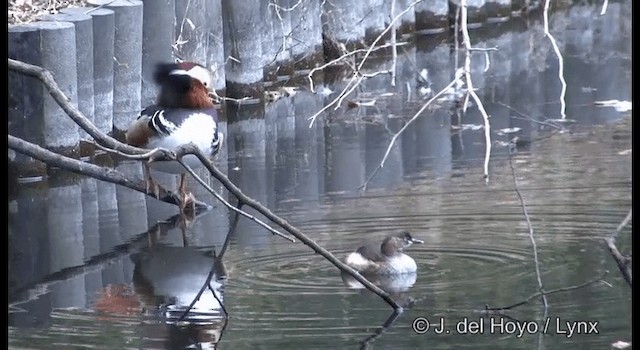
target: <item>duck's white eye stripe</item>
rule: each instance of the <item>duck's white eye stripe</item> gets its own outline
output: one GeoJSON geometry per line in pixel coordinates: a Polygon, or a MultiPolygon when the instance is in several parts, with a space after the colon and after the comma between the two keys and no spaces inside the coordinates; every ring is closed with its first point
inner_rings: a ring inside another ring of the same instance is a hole
{"type": "Polygon", "coordinates": [[[168,74],[171,75],[191,75],[186,70],[180,69],[175,69],[168,74]]]}

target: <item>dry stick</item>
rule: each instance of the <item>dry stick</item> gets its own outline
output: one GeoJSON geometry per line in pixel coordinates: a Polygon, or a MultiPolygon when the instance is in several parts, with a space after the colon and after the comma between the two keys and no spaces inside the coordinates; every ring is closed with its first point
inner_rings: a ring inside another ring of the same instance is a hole
{"type": "Polygon", "coordinates": [[[47,89],[52,97],[60,106],[71,119],[99,143],[117,151],[122,151],[131,154],[144,154],[150,150],[135,147],[125,144],[105,134],[97,128],[71,103],[69,98],[64,94],[55,81],[52,74],[47,70],[41,67],[8,58],[8,69],[26,75],[39,79],[47,89]]]}
{"type": "Polygon", "coordinates": [[[514,188],[518,198],[524,215],[527,223],[529,234],[529,238],[531,242],[533,250],[535,267],[538,286],[541,294],[545,313],[548,308],[548,305],[542,283],[536,242],[534,238],[534,233],[524,200],[519,189],[517,178],[513,164],[512,159],[512,154],[510,151],[509,158],[509,163],[511,170],[514,182],[514,188]]]}
{"type": "MultiPolygon", "coordinates": [[[[394,86],[396,85],[396,75],[397,53],[397,48],[395,44],[397,40],[396,39],[396,34],[397,36],[395,25],[393,25],[393,29],[391,33],[391,39],[390,39],[392,46],[392,57],[391,80],[391,85],[394,86]]],[[[393,19],[395,11],[396,0],[392,0],[391,3],[390,17],[393,19]]]]}
{"type": "MultiPolygon", "coordinates": [[[[373,284],[361,275],[357,271],[346,265],[329,252],[304,235],[303,233],[283,219],[273,213],[268,209],[252,198],[247,196],[229,180],[227,176],[211,163],[209,159],[192,143],[179,148],[180,151],[175,153],[176,159],[188,154],[195,154],[210,172],[219,181],[242,203],[246,204],[255,209],[270,220],[277,224],[328,260],[336,267],[352,276],[368,289],[379,296],[397,311],[403,309],[389,294],[373,284]]],[[[115,150],[129,152],[133,154],[144,154],[150,150],[133,147],[120,142],[104,134],[85,118],[79,110],[75,107],[58,87],[50,72],[44,68],[9,59],[9,69],[40,79],[49,91],[54,99],[72,119],[97,141],[105,145],[110,146],[115,150]]],[[[124,178],[126,183],[131,182],[124,178]]]]}
{"type": "MultiPolygon", "coordinates": [[[[58,154],[26,141],[12,135],[8,135],[8,147],[18,152],[22,153],[46,163],[66,170],[95,178],[103,181],[120,185],[156,198],[153,191],[147,191],[147,186],[142,182],[133,181],[117,170],[103,167],[71,158],[58,154]]],[[[181,201],[177,195],[160,187],[160,195],[158,200],[171,204],[179,205],[181,201]]],[[[211,207],[207,204],[196,200],[196,206],[200,209],[211,207]]]]}
{"type": "Polygon", "coordinates": [[[520,302],[504,307],[488,307],[488,305],[485,306],[485,311],[495,311],[508,310],[516,307],[521,306],[526,304],[535,298],[542,295],[543,296],[561,292],[569,291],[579,289],[598,282],[604,282],[604,277],[609,273],[606,270],[602,275],[595,279],[586,282],[579,285],[572,286],[559,288],[548,291],[541,291],[533,294],[524,300],[520,302]]]}
{"type": "Polygon", "coordinates": [[[310,239],[298,229],[282,218],[272,212],[254,199],[245,195],[237,186],[230,181],[228,177],[212,164],[210,160],[192,143],[179,147],[176,151],[176,159],[188,154],[196,155],[213,176],[225,186],[239,201],[251,207],[270,220],[281,227],[317,253],[321,255],[335,266],[342,271],[347,273],[361,283],[368,289],[379,296],[396,310],[402,310],[402,307],[386,292],[370,282],[356,271],[343,263],[331,253],[310,239]]]}
{"type": "Polygon", "coordinates": [[[616,230],[608,237],[604,238],[608,248],[618,267],[618,268],[626,282],[628,283],[631,288],[632,285],[632,278],[631,259],[622,255],[617,248],[615,244],[616,237],[621,230],[628,224],[631,219],[632,215],[632,211],[630,208],[629,212],[625,218],[618,226],[616,230]]]}
{"type": "Polygon", "coordinates": [[[544,34],[548,37],[551,42],[553,48],[558,58],[559,68],[558,74],[561,85],[560,101],[561,105],[561,119],[564,120],[566,119],[566,105],[565,98],[567,87],[567,85],[563,75],[564,75],[564,68],[563,57],[555,40],[549,30],[549,20],[548,16],[550,0],[546,0],[545,3],[543,12],[544,24],[544,34]]]}
{"type": "Polygon", "coordinates": [[[364,191],[369,183],[375,176],[379,170],[383,167],[390,152],[398,137],[407,129],[409,125],[417,119],[428,106],[442,95],[444,94],[461,78],[462,74],[461,70],[458,70],[453,81],[451,82],[436,94],[422,106],[414,116],[393,136],[381,161],[377,167],[367,179],[359,188],[364,191]]]}
{"type": "Polygon", "coordinates": [[[470,39],[467,26],[467,0],[461,0],[461,29],[463,37],[463,44],[466,50],[464,68],[466,79],[467,91],[473,98],[476,103],[479,110],[482,115],[484,121],[485,141],[486,146],[485,150],[484,171],[484,175],[485,179],[488,179],[489,173],[489,169],[488,169],[491,150],[491,139],[489,117],[480,99],[474,90],[472,83],[470,66],[471,60],[471,49],[470,39]]]}

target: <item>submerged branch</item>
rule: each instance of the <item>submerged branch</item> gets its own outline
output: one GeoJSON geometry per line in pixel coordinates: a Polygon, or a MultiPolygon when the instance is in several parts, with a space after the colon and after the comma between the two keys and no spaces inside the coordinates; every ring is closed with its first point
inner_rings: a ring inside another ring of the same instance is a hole
{"type": "Polygon", "coordinates": [[[630,287],[632,286],[632,260],[631,256],[624,256],[620,253],[615,244],[615,241],[618,234],[630,221],[632,216],[632,210],[629,210],[629,212],[625,218],[618,226],[614,232],[609,236],[604,239],[606,243],[610,253],[615,261],[623,277],[630,287]]]}

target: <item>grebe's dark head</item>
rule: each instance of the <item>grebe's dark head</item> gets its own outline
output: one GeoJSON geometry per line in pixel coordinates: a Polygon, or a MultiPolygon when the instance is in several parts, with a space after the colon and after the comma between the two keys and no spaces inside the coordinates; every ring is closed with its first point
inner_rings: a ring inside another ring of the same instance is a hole
{"type": "Polygon", "coordinates": [[[424,243],[422,240],[416,239],[415,240],[407,230],[396,235],[386,237],[381,246],[381,251],[384,255],[388,256],[392,256],[402,251],[410,246],[415,243],[424,243]]]}

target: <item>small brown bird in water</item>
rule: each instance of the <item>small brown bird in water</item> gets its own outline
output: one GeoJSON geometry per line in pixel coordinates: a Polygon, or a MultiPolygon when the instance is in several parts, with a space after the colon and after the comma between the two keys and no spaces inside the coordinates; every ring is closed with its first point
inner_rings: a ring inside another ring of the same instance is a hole
{"type": "MultiPolygon", "coordinates": [[[[192,142],[204,153],[213,157],[219,150],[222,144],[224,135],[218,131],[218,114],[208,93],[212,83],[210,73],[203,66],[193,62],[159,64],[154,75],[154,80],[160,87],[157,103],[142,110],[136,121],[134,121],[125,133],[126,142],[133,146],[150,149],[159,148],[174,150],[180,146],[192,142]]],[[[153,188],[155,195],[159,198],[159,187],[151,177],[149,167],[162,172],[181,175],[177,190],[181,198],[180,211],[184,212],[188,203],[195,207],[195,198],[186,188],[186,170],[177,161],[156,161],[149,163],[144,162],[144,171],[147,190],[153,188]]],[[[182,159],[189,167],[196,168],[202,165],[195,155],[186,155],[182,159]]]]}
{"type": "Polygon", "coordinates": [[[388,236],[379,244],[372,243],[363,246],[351,253],[344,259],[344,263],[362,274],[381,275],[387,275],[411,273],[415,273],[418,268],[413,258],[403,253],[403,250],[415,243],[425,243],[421,240],[413,238],[409,232],[405,231],[398,234],[388,236]]]}

